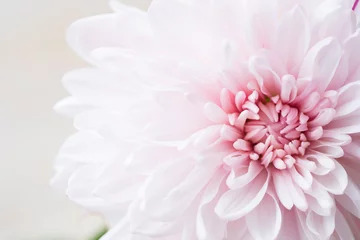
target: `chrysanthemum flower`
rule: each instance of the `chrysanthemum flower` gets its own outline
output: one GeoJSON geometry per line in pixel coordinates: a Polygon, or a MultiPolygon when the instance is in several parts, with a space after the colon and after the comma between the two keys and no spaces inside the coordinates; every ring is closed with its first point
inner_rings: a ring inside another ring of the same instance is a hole
{"type": "Polygon", "coordinates": [[[65,143],[57,157],[55,184],[61,186],[73,201],[105,216],[111,228],[103,240],[274,240],[318,240],[335,239],[344,240],[359,239],[360,211],[360,29],[352,0],[154,0],[147,13],[112,1],[113,13],[87,18],[74,23],[69,30],[68,41],[77,53],[94,67],[69,72],[64,78],[64,85],[72,95],[55,106],[58,111],[73,116],[78,132],[65,143]]]}

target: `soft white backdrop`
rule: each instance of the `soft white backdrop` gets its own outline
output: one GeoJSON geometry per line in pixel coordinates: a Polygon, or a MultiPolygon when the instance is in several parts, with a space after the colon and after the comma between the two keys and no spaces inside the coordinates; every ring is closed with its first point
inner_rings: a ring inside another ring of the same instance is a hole
{"type": "MultiPolygon", "coordinates": [[[[93,216],[71,203],[62,195],[52,190],[48,183],[53,173],[52,166],[53,160],[62,142],[73,130],[71,121],[54,113],[52,107],[56,101],[67,95],[62,87],[60,81],[62,74],[71,69],[85,65],[66,45],[64,38],[65,29],[70,23],[79,18],[110,11],[105,0],[0,0],[0,152],[0,240],[15,240],[19,239],[50,240],[54,239],[65,240],[79,240],[86,239],[100,228],[103,224],[101,218],[93,216]]],[[[123,2],[142,8],[146,8],[151,0],[123,0],[123,2]]]]}

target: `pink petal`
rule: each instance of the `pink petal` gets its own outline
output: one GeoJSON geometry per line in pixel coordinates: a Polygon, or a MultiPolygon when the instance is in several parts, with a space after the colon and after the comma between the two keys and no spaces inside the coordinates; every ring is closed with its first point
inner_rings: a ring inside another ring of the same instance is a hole
{"type": "Polygon", "coordinates": [[[235,152],[230,154],[223,159],[224,163],[233,168],[248,168],[249,162],[249,156],[241,152],[235,152]]]}
{"type": "Polygon", "coordinates": [[[236,128],[232,126],[228,125],[223,125],[221,129],[220,136],[225,140],[234,142],[235,141],[241,137],[241,135],[240,131],[236,128]]]}
{"type": "Polygon", "coordinates": [[[221,105],[225,112],[230,113],[234,112],[236,111],[236,107],[234,103],[235,97],[228,89],[224,88],[225,89],[222,89],[220,97],[221,105]]]}

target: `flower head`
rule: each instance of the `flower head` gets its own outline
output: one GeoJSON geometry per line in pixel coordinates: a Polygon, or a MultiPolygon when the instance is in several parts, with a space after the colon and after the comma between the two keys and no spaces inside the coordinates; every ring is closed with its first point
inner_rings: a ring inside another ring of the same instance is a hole
{"type": "Polygon", "coordinates": [[[353,0],[269,0],[154,0],[147,13],[111,1],[114,13],[87,18],[74,23],[69,30],[68,41],[76,52],[95,67],[70,72],[64,78],[64,85],[72,95],[56,105],[57,110],[73,117],[78,132],[65,143],[59,154],[56,165],[57,173],[53,183],[63,187],[72,200],[92,210],[104,214],[112,229],[103,239],[140,240],[156,239],[165,240],[229,240],[248,239],[261,240],[284,239],[354,239],[360,236],[357,232],[360,214],[360,180],[357,173],[360,168],[360,31],[353,0]]]}

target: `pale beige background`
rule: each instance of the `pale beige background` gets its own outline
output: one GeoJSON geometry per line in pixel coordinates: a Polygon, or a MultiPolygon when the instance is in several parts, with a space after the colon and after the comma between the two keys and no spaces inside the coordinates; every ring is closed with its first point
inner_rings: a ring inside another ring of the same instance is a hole
{"type": "MultiPolygon", "coordinates": [[[[88,214],[68,201],[63,195],[54,192],[47,183],[53,174],[52,163],[58,149],[65,138],[73,131],[71,122],[53,112],[52,107],[55,102],[67,95],[60,84],[62,73],[85,64],[66,46],[64,39],[64,33],[67,26],[76,19],[87,16],[110,11],[107,5],[107,0],[0,0],[0,153],[0,240],[32,239],[37,240],[45,239],[74,240],[85,239],[103,225],[101,219],[88,214]]],[[[126,0],[122,1],[143,8],[148,6],[150,0],[126,0]]]]}

